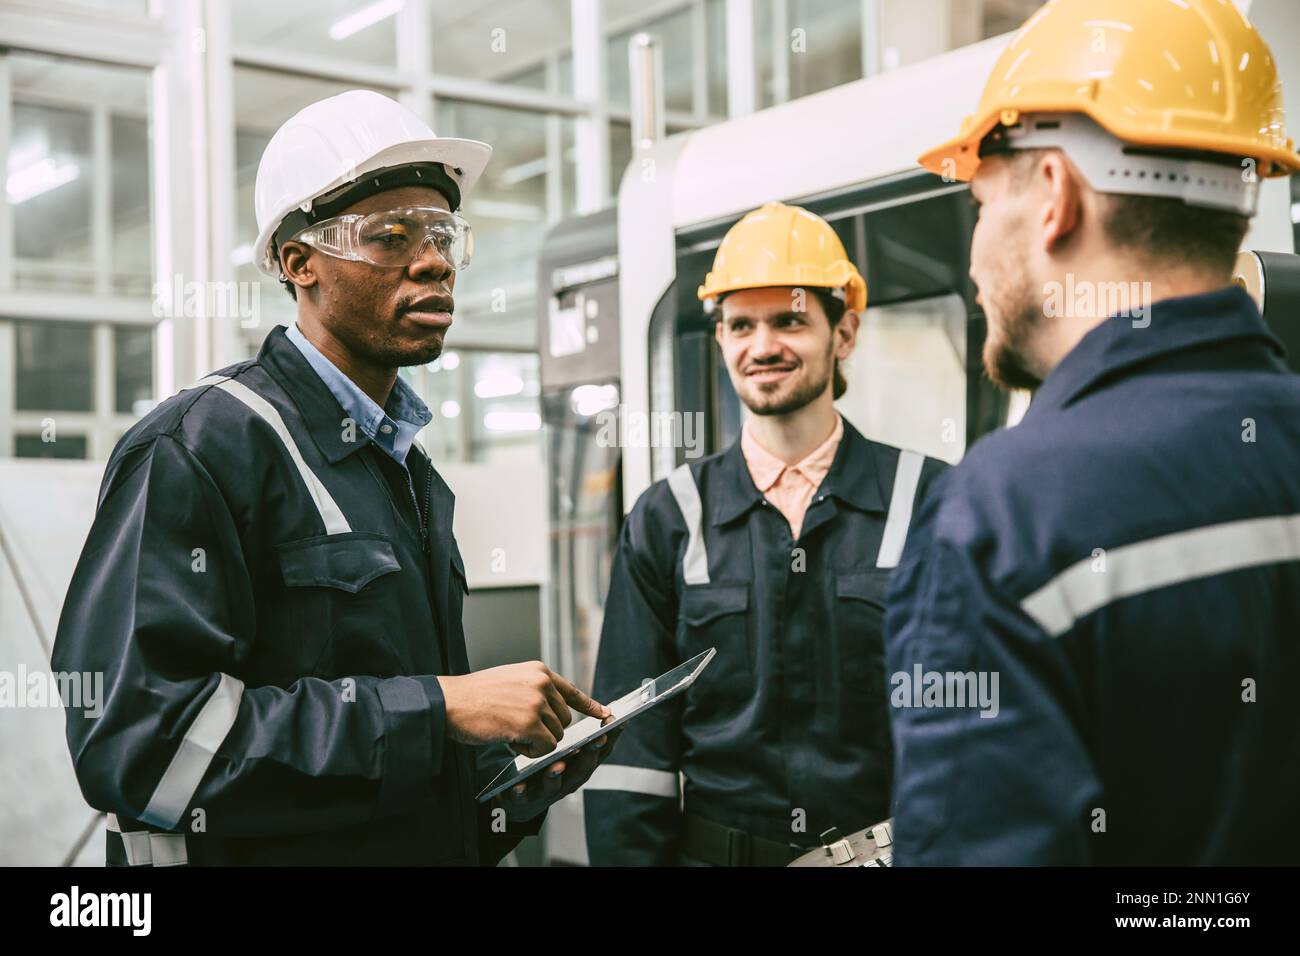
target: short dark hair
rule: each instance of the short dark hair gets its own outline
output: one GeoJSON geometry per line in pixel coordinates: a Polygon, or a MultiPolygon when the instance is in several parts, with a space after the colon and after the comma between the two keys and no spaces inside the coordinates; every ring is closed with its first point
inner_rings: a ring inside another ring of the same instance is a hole
{"type": "MultiPolygon", "coordinates": [[[[1238,213],[1189,205],[1178,198],[1115,194],[1104,194],[1103,230],[1108,240],[1118,248],[1132,250],[1144,259],[1159,263],[1184,264],[1219,274],[1230,275],[1239,249],[1249,227],[1249,217],[1238,213]]],[[[1047,149],[1031,149],[1011,153],[1016,176],[1028,177],[1036,161],[1047,149]]],[[[1225,157],[1225,161],[1235,164],[1233,157],[1225,157]]]]}
{"type": "Polygon", "coordinates": [[[1249,218],[1236,212],[1191,206],[1176,198],[1123,195],[1108,195],[1103,224],[1104,231],[1111,243],[1120,248],[1132,249],[1155,261],[1183,263],[1224,276],[1231,275],[1237,255],[1250,224],[1249,218]]]}

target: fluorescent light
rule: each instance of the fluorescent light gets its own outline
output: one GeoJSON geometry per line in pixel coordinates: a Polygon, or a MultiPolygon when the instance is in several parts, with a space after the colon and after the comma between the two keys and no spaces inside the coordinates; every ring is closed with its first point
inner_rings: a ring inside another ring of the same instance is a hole
{"type": "Polygon", "coordinates": [[[535,412],[489,412],[484,415],[484,426],[488,431],[507,432],[535,431],[540,429],[541,425],[540,415],[535,412]]]}
{"type": "Polygon", "coordinates": [[[7,197],[11,204],[18,204],[73,181],[80,176],[80,168],[76,163],[59,161],[52,157],[45,158],[10,172],[7,179],[7,197]]]}
{"type": "Polygon", "coordinates": [[[520,376],[509,370],[499,370],[488,372],[476,381],[474,389],[476,397],[483,399],[496,398],[518,394],[523,391],[524,383],[520,376]]]}
{"type": "Polygon", "coordinates": [[[425,364],[425,368],[432,373],[436,373],[444,369],[453,370],[459,366],[460,362],[459,355],[453,352],[447,352],[430,362],[425,364]]]}
{"type": "Polygon", "coordinates": [[[440,412],[444,418],[455,418],[459,416],[461,409],[460,404],[454,400],[444,400],[440,407],[440,412]]]}
{"type": "Polygon", "coordinates": [[[237,267],[253,263],[253,250],[252,245],[247,243],[236,247],[232,252],[230,258],[231,264],[237,267]]]}
{"type": "Polygon", "coordinates": [[[571,406],[577,415],[585,417],[591,417],[604,410],[615,407],[618,402],[618,388],[613,385],[590,385],[577,386],[571,397],[571,406]]]}
{"type": "Polygon", "coordinates": [[[381,0],[337,21],[329,27],[329,36],[336,41],[340,41],[392,16],[403,8],[405,0],[381,0]]]}

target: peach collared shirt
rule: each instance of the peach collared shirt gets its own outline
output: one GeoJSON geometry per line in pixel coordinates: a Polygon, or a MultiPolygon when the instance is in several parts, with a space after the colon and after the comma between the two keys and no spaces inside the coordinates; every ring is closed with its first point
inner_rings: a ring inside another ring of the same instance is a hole
{"type": "Polygon", "coordinates": [[[835,429],[826,440],[800,462],[787,466],[785,462],[762,447],[752,435],[748,421],[742,429],[741,450],[755,485],[771,504],[777,508],[788,521],[794,538],[798,539],[805,514],[814,493],[828,474],[843,434],[843,421],[837,412],[835,429]]]}

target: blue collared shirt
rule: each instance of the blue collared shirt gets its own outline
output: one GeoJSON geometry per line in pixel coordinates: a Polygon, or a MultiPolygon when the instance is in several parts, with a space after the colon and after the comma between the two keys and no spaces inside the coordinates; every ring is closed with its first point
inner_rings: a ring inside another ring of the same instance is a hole
{"type": "Polygon", "coordinates": [[[339,403],[346,415],[356,422],[358,428],[380,448],[397,462],[402,465],[420,429],[431,421],[432,415],[427,406],[400,376],[396,379],[385,409],[378,405],[305,338],[294,322],[287,327],[286,336],[300,351],[339,403]]]}

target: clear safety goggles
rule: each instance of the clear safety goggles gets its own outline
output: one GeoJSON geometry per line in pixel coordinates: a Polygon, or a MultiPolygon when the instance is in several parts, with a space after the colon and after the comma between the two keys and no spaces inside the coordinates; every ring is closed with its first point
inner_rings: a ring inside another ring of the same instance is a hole
{"type": "Polygon", "coordinates": [[[422,255],[429,245],[457,271],[467,268],[471,260],[473,249],[472,230],[468,222],[456,214],[440,208],[412,206],[366,214],[346,214],[323,220],[294,235],[292,239],[309,245],[330,255],[356,261],[364,261],[382,267],[405,267],[422,255]]]}

